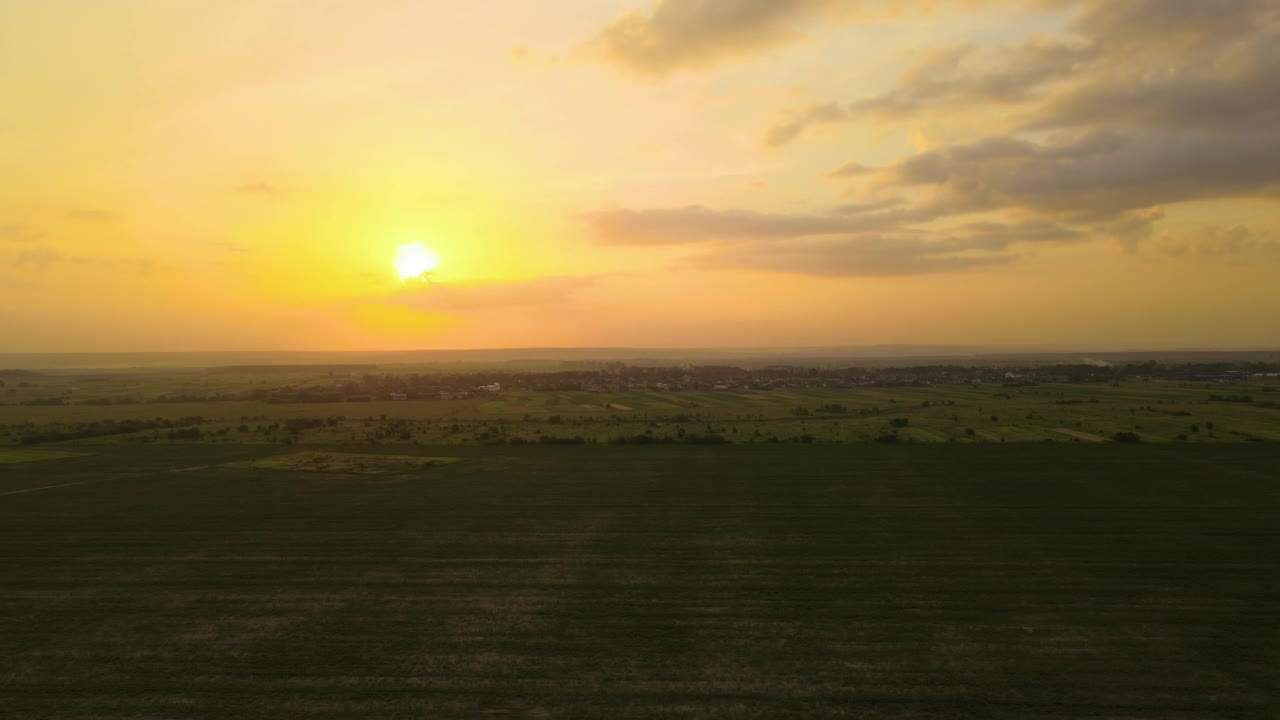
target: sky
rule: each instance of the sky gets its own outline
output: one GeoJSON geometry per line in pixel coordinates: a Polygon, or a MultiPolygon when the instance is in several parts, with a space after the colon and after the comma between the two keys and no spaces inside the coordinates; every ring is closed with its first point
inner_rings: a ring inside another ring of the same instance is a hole
{"type": "Polygon", "coordinates": [[[391,0],[0,0],[0,352],[413,349],[535,347],[784,347],[923,343],[1090,349],[1280,347],[1280,0],[489,0],[469,3],[391,0]],[[394,263],[399,248],[419,242],[440,258],[430,274],[402,279],[394,263]]]}

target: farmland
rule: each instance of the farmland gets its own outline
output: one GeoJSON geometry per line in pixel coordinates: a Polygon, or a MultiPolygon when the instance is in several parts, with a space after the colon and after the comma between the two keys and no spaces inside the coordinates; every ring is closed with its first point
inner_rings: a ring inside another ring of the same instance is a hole
{"type": "Polygon", "coordinates": [[[1280,442],[1280,381],[1180,382],[1131,379],[1117,382],[936,384],[669,391],[651,389],[475,392],[461,398],[417,397],[395,402],[387,398],[318,402],[248,399],[245,388],[289,386],[295,392],[335,381],[322,371],[247,375],[126,373],[94,377],[44,376],[25,383],[0,410],[0,444],[42,444],[72,441],[102,443],[315,443],[425,445],[487,445],[550,442],[612,443],[853,443],[875,441],[930,443],[1085,442],[1096,436],[1110,441],[1121,432],[1148,443],[1215,443],[1280,442]],[[129,402],[111,402],[110,398],[129,393],[129,402]],[[186,396],[236,399],[181,400],[186,396]],[[41,404],[41,397],[56,398],[58,403],[41,404]]]}
{"type": "MultiPolygon", "coordinates": [[[[67,445],[90,455],[0,465],[0,655],[0,704],[12,718],[181,718],[367,717],[750,718],[1272,718],[1280,708],[1280,533],[1280,452],[1275,444],[1021,444],[500,447],[395,447],[394,454],[461,458],[454,463],[374,475],[270,467],[297,450],[262,444],[67,445]]],[[[369,448],[327,447],[309,452],[356,455],[369,448]]]]}

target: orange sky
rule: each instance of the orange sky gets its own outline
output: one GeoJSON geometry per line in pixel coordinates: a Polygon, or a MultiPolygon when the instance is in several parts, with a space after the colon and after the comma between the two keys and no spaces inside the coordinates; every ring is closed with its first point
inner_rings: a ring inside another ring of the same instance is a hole
{"type": "Polygon", "coordinates": [[[276,349],[387,349],[546,346],[721,346],[970,343],[1096,348],[1280,346],[1280,93],[1280,0],[990,0],[894,2],[835,0],[582,0],[463,3],[270,0],[0,0],[0,352],[276,349]],[[442,259],[430,279],[401,281],[392,262],[398,246],[421,241],[442,259]]]}

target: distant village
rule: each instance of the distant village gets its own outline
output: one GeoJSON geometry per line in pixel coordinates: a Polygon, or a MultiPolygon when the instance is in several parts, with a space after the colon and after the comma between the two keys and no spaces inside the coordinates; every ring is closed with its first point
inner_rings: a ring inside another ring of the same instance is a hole
{"type": "Polygon", "coordinates": [[[253,398],[281,402],[312,402],[328,400],[421,399],[457,400],[505,392],[585,392],[598,393],[649,392],[764,391],[810,388],[841,389],[882,386],[978,385],[1023,386],[1047,383],[1095,383],[1137,379],[1158,382],[1208,383],[1280,382],[1280,363],[1161,365],[1155,363],[1115,366],[1085,364],[1036,367],[978,367],[943,365],[891,368],[825,368],[778,365],[755,369],[724,366],[642,367],[608,362],[601,368],[544,372],[485,372],[446,374],[418,373],[366,373],[335,379],[330,387],[254,391],[253,398]]]}
{"type": "Polygon", "coordinates": [[[753,369],[722,365],[639,366],[616,362],[607,362],[548,371],[479,370],[467,372],[412,372],[402,367],[365,365],[291,366],[235,366],[214,368],[186,377],[184,388],[151,394],[144,392],[82,394],[78,386],[68,383],[49,384],[52,376],[26,371],[0,371],[0,405],[109,405],[145,402],[178,403],[257,400],[272,403],[296,403],[431,400],[453,401],[511,392],[665,393],[759,391],[950,385],[1027,386],[1054,383],[1074,384],[1137,381],[1192,384],[1257,383],[1272,391],[1280,382],[1280,362],[1159,364],[1152,362],[1117,365],[1098,363],[984,367],[952,364],[870,368],[775,365],[753,369]],[[197,377],[229,387],[210,392],[197,377]]]}

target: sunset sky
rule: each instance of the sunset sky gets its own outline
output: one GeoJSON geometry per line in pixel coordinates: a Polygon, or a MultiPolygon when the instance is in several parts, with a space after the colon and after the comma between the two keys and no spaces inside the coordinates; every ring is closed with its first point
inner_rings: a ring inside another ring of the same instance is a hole
{"type": "Polygon", "coordinates": [[[976,343],[1090,349],[1280,346],[1280,0],[484,0],[473,2],[378,0],[0,0],[0,352],[280,349],[386,349],[551,346],[818,346],[890,343],[976,343]],[[393,262],[399,247],[418,242],[436,253],[440,265],[428,276],[402,280],[393,262]]]}

